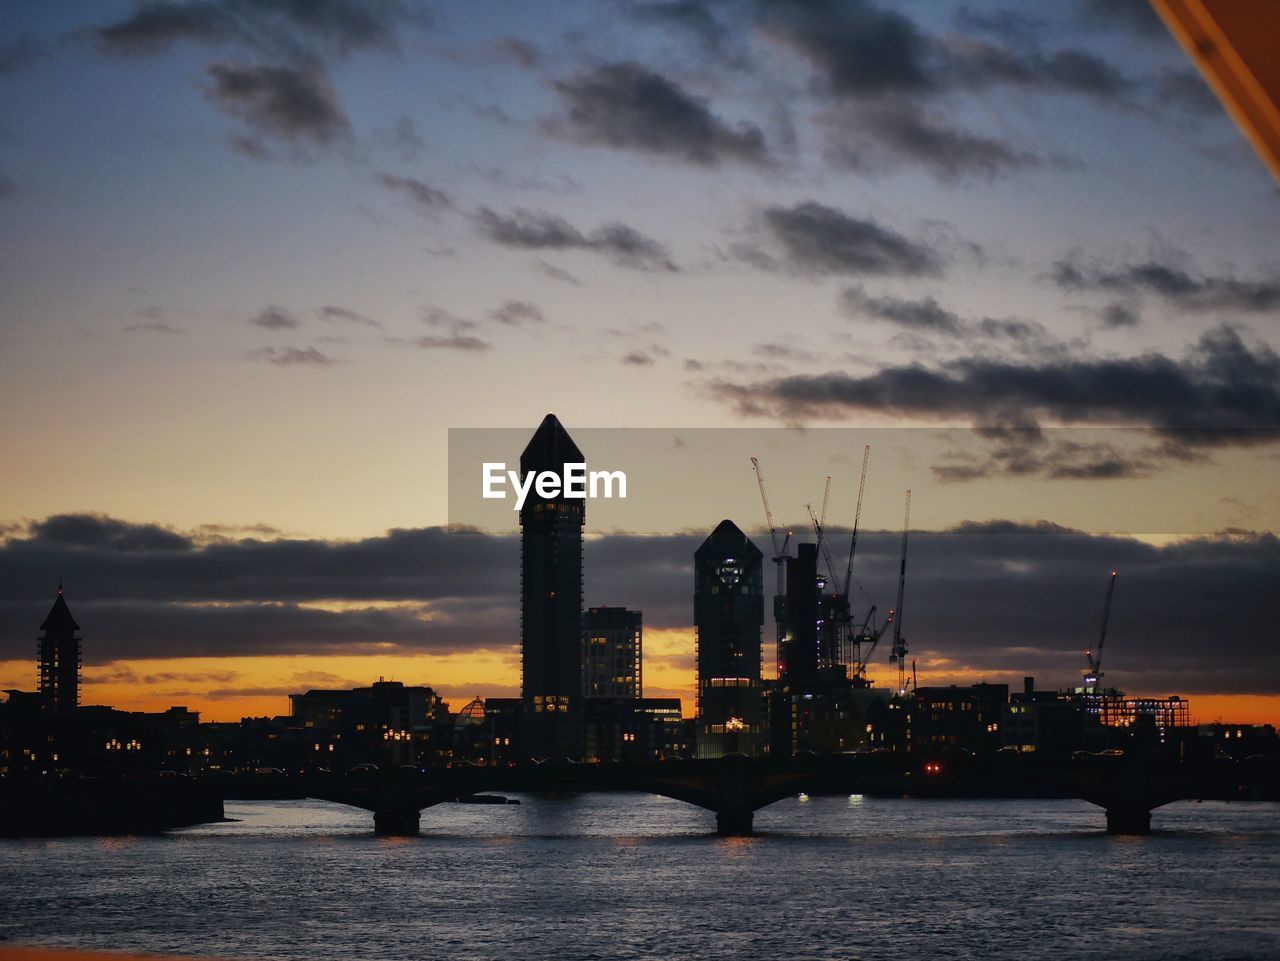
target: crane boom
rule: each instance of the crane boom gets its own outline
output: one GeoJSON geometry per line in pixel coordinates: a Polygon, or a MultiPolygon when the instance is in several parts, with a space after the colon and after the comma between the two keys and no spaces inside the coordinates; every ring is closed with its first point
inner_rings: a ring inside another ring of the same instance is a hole
{"type": "Polygon", "coordinates": [[[779,546],[777,532],[770,504],[768,498],[765,482],[758,459],[753,455],[750,459],[757,478],[773,549],[775,557],[781,553],[779,546]]]}
{"type": "Polygon", "coordinates": [[[864,448],[864,455],[862,463],[849,555],[843,585],[843,594],[848,598],[851,586],[852,570],[856,549],[859,525],[868,466],[870,447],[868,443],[864,448]]]}
{"type": "Polygon", "coordinates": [[[824,557],[830,577],[830,583],[834,584],[834,566],[830,550],[825,537],[825,533],[820,519],[810,503],[805,505],[813,525],[818,546],[824,557]]]}
{"type": "Polygon", "coordinates": [[[902,636],[902,613],[904,598],[906,566],[911,498],[911,491],[907,489],[900,559],[900,571],[897,594],[897,602],[892,614],[894,627],[890,663],[897,663],[899,676],[898,691],[902,694],[905,690],[905,655],[907,651],[906,641],[902,636]]]}
{"type": "Polygon", "coordinates": [[[822,525],[825,528],[827,516],[831,483],[831,476],[827,475],[825,482],[824,493],[821,512],[819,518],[822,525]]]}
{"type": "Polygon", "coordinates": [[[1090,675],[1093,679],[1095,687],[1102,676],[1101,665],[1101,659],[1106,636],[1115,585],[1118,577],[1118,570],[1112,570],[1104,602],[1104,607],[1096,650],[1096,656],[1094,651],[1086,651],[1090,669],[1090,675]]]}

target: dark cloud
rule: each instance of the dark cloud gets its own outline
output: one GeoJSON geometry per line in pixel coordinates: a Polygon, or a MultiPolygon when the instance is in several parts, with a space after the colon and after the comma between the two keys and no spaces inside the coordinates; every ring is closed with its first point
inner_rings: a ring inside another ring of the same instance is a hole
{"type": "Polygon", "coordinates": [[[525,69],[532,69],[539,66],[543,60],[542,53],[536,44],[520,38],[509,36],[501,39],[494,44],[494,52],[498,57],[525,69]]]}
{"type": "Polygon", "coordinates": [[[664,0],[664,2],[645,2],[628,5],[628,13],[638,22],[650,24],[666,29],[673,28],[684,31],[696,38],[704,49],[721,58],[729,58],[737,62],[738,58],[733,57],[730,42],[731,33],[727,25],[716,16],[705,2],[698,0],[664,0]]]}
{"type": "Polygon", "coordinates": [[[765,140],[759,128],[747,124],[733,128],[713,113],[704,100],[693,96],[671,80],[639,64],[629,62],[602,65],[553,84],[565,107],[564,115],[547,125],[549,130],[580,142],[665,156],[709,167],[730,159],[760,165],[768,162],[765,140]]]}
{"type": "Polygon", "coordinates": [[[414,160],[422,153],[426,145],[411,117],[401,115],[396,119],[389,130],[385,132],[382,139],[393,148],[402,160],[414,160]]]}
{"type": "Polygon", "coordinates": [[[928,368],[919,364],[884,368],[861,376],[836,371],[815,375],[793,375],[755,383],[711,382],[710,393],[746,414],[792,420],[819,417],[839,417],[872,412],[915,417],[968,418],[980,423],[1013,412],[1066,424],[1090,423],[1141,426],[1160,431],[1178,445],[1249,444],[1275,440],[1280,433],[1280,357],[1266,345],[1247,346],[1235,331],[1224,327],[1203,335],[1188,356],[1178,361],[1153,351],[1131,358],[1076,356],[1058,352],[1043,361],[1017,362],[975,354],[928,368]]]}
{"type": "Polygon", "coordinates": [[[537,304],[530,301],[506,300],[500,306],[489,312],[489,318],[499,323],[510,326],[518,326],[528,323],[541,323],[545,321],[545,316],[542,310],[537,304]]]}
{"type": "Polygon", "coordinates": [[[806,58],[834,96],[865,97],[896,93],[926,93],[938,87],[929,37],[905,14],[862,0],[775,0],[759,4],[762,27],[806,58]]]}
{"type": "Polygon", "coordinates": [[[1005,41],[1026,44],[1037,41],[1047,32],[1048,22],[1024,9],[1004,8],[978,8],[962,2],[956,9],[955,20],[958,27],[968,34],[980,33],[989,35],[1005,41]]]}
{"type": "Polygon", "coordinates": [[[29,36],[21,36],[0,44],[0,76],[16,73],[49,56],[50,51],[47,45],[29,36]]]}
{"type": "Polygon", "coordinates": [[[960,333],[965,326],[957,314],[944,308],[932,297],[916,300],[869,296],[861,286],[851,286],[843,291],[840,298],[840,309],[850,317],[871,317],[910,329],[956,335],[960,333]]]}
{"type": "Polygon", "coordinates": [[[1113,303],[1104,308],[1101,315],[1104,326],[1109,329],[1116,329],[1134,327],[1140,323],[1141,318],[1137,311],[1125,304],[1113,303]]]}
{"type": "Polygon", "coordinates": [[[139,57],[162,53],[179,43],[243,45],[260,53],[311,61],[323,56],[342,57],[355,51],[373,49],[396,50],[399,31],[405,25],[427,26],[432,18],[422,5],[391,0],[370,3],[359,0],[142,0],[131,15],[97,28],[94,35],[100,50],[111,55],[139,57]]]}
{"type": "MultiPolygon", "coordinates": [[[[752,346],[752,354],[770,360],[804,363],[817,363],[823,359],[821,355],[790,344],[773,342],[757,343],[752,346]]],[[[700,367],[689,367],[690,362],[686,362],[686,369],[700,369],[700,367]]]]}
{"type": "Polygon", "coordinates": [[[319,309],[319,315],[325,320],[345,322],[367,327],[382,329],[384,325],[378,321],[350,309],[334,306],[324,306],[319,309]]]}
{"type": "Polygon", "coordinates": [[[621,364],[633,366],[651,366],[656,362],[652,355],[642,350],[634,350],[627,353],[621,357],[621,364]]]}
{"type": "Polygon", "coordinates": [[[1000,85],[1076,94],[1111,100],[1129,92],[1135,83],[1094,53],[1075,49],[1044,51],[971,41],[953,45],[948,51],[947,75],[952,82],[977,90],[1000,85]]]}
{"type": "Polygon", "coordinates": [[[777,206],[766,208],[761,215],[761,222],[777,252],[776,256],[768,250],[740,249],[739,253],[757,266],[785,270],[800,274],[873,275],[891,275],[910,276],[940,273],[943,259],[936,251],[875,222],[855,217],[812,200],[790,207],[777,206]]]}
{"type": "Polygon", "coordinates": [[[572,286],[582,286],[582,282],[571,273],[559,267],[538,258],[536,262],[538,269],[547,276],[551,278],[568,284],[572,286]]]}
{"type": "Polygon", "coordinates": [[[379,173],[376,179],[381,185],[406,197],[422,210],[430,212],[451,208],[454,204],[448,194],[417,179],[388,173],[379,173]]]}
{"type": "Polygon", "coordinates": [[[1189,112],[1205,116],[1222,116],[1224,112],[1222,105],[1199,73],[1191,68],[1171,68],[1163,71],[1156,80],[1156,95],[1160,103],[1176,105],[1189,112]]]}
{"type": "Polygon", "coordinates": [[[491,241],[507,247],[536,250],[586,250],[599,253],[618,266],[647,271],[674,271],[678,269],[664,246],[627,225],[620,223],[605,224],[588,234],[583,232],[561,217],[546,212],[519,208],[507,215],[501,215],[487,207],[481,207],[473,217],[478,230],[491,241]]]}
{"type": "Polygon", "coordinates": [[[1050,435],[1038,428],[1006,428],[984,436],[991,442],[984,448],[977,444],[966,445],[963,449],[950,452],[943,461],[930,469],[934,477],[943,482],[964,482],[990,479],[994,477],[1042,477],[1055,480],[1106,480],[1149,476],[1168,455],[1161,448],[1124,446],[1103,441],[1066,439],[1050,435]]]}
{"type": "Polygon", "coordinates": [[[1003,141],[958,128],[943,118],[941,112],[908,100],[897,100],[830,113],[826,119],[829,135],[828,158],[838,164],[857,170],[875,171],[888,168],[904,160],[923,166],[942,179],[950,180],[972,175],[990,178],[1007,171],[1038,166],[1042,160],[1033,152],[1019,149],[1003,141]]]}
{"type": "Polygon", "coordinates": [[[267,347],[252,351],[248,355],[250,359],[262,361],[278,366],[316,366],[325,367],[337,365],[340,361],[323,353],[313,346],[303,348],[291,347],[267,347]]]}
{"type": "Polygon", "coordinates": [[[349,139],[351,132],[350,123],[324,73],[314,68],[276,67],[229,63],[213,63],[205,70],[214,85],[205,92],[209,100],[226,112],[241,119],[257,135],[282,139],[294,147],[310,146],[328,147],[349,139]]]}
{"type": "Polygon", "coordinates": [[[1167,36],[1164,25],[1149,0],[1079,0],[1079,13],[1084,21],[1097,26],[1123,29],[1147,38],[1167,36]]]}
{"type": "Polygon", "coordinates": [[[252,325],[271,330],[286,329],[293,329],[300,326],[300,320],[291,313],[283,308],[275,305],[268,305],[247,322],[252,325]]]}
{"type": "Polygon", "coordinates": [[[1231,276],[1196,275],[1174,264],[1154,260],[1119,265],[1086,263],[1074,255],[1055,264],[1051,275],[1060,288],[1070,291],[1099,291],[1116,294],[1143,294],[1154,295],[1175,306],[1186,309],[1217,309],[1253,313],[1270,313],[1280,306],[1280,275],[1257,279],[1242,279],[1231,276]]]}
{"type": "Polygon", "coordinates": [[[1086,96],[1115,105],[1136,88],[1135,81],[1089,50],[1069,47],[1045,48],[1041,42],[1049,37],[1043,21],[1020,11],[960,8],[957,18],[966,35],[941,35],[930,32],[900,6],[866,0],[756,0],[757,21],[762,31],[805,59],[812,69],[815,92],[829,105],[821,114],[828,138],[827,155],[832,162],[864,172],[880,172],[903,160],[918,165],[947,180],[976,174],[989,178],[1044,162],[1037,152],[957,122],[956,94],[982,92],[993,87],[1086,96]]]}
{"type": "Polygon", "coordinates": [[[238,31],[232,14],[221,4],[201,2],[182,3],[165,0],[149,0],[138,5],[130,17],[102,26],[96,31],[99,48],[105,53],[124,56],[148,56],[164,52],[177,42],[211,43],[231,38],[238,31]]]}
{"type": "MultiPolygon", "coordinates": [[[[398,530],[356,541],[242,539],[204,545],[181,533],[99,517],[49,518],[0,544],[0,658],[31,659],[31,639],[48,609],[59,572],[65,573],[68,599],[83,632],[86,663],[149,657],[498,651],[515,653],[519,636],[519,542],[516,533],[496,535],[438,529],[398,530]]],[[[993,520],[913,533],[904,620],[913,656],[987,674],[990,680],[1014,679],[1033,672],[1044,687],[1074,685],[1085,665],[1080,651],[1095,634],[1108,571],[1120,570],[1108,641],[1108,679],[1119,686],[1150,693],[1271,693],[1280,685],[1280,658],[1272,641],[1276,626],[1273,598],[1280,592],[1280,540],[1269,534],[1230,533],[1157,547],[1122,537],[1091,535],[1050,524],[993,520]],[[1232,637],[1233,658],[1225,665],[1211,637],[1232,637]]],[[[621,602],[643,611],[649,627],[691,629],[692,556],[706,531],[658,535],[606,534],[587,542],[585,603],[621,602]]],[[[900,533],[864,529],[859,535],[856,605],[892,606],[900,533]]],[[[238,682],[211,676],[169,679],[191,685],[194,698],[238,682]]],[[[829,535],[839,544],[848,534],[832,524],[829,535]]],[[[297,677],[300,688],[324,682],[297,677]]]]}
{"type": "Polygon", "coordinates": [[[186,331],[161,320],[153,319],[126,325],[122,330],[132,333],[158,333],[172,335],[184,335],[186,331]]]}
{"type": "Polygon", "coordinates": [[[488,342],[474,336],[455,332],[447,335],[431,335],[414,338],[411,342],[417,348],[427,350],[447,350],[469,352],[482,352],[491,349],[492,345],[488,342]]]}

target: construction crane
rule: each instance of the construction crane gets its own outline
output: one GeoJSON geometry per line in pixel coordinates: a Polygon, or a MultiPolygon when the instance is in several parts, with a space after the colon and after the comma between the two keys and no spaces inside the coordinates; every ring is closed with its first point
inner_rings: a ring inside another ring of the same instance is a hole
{"type": "Polygon", "coordinates": [[[852,582],[852,570],[856,549],[858,533],[869,460],[870,447],[868,443],[864,448],[864,457],[862,463],[852,534],[847,566],[843,583],[843,594],[847,597],[849,596],[852,582]]]}
{"type": "Polygon", "coordinates": [[[765,480],[757,457],[752,456],[750,459],[756,475],[771,539],[774,555],[772,559],[776,567],[776,594],[781,595],[785,593],[785,576],[784,571],[787,547],[792,534],[791,530],[787,532],[780,546],[773,515],[767,493],[765,480]]]}
{"type": "Polygon", "coordinates": [[[900,571],[896,604],[890,616],[893,622],[893,639],[889,664],[898,666],[898,691],[900,695],[905,693],[905,667],[907,648],[906,640],[902,635],[902,615],[904,595],[911,497],[911,491],[907,489],[900,559],[900,571]]]}
{"type": "Polygon", "coordinates": [[[1083,677],[1086,693],[1101,693],[1100,684],[1103,673],[1101,669],[1101,661],[1115,586],[1119,571],[1112,570],[1105,597],[1103,612],[1096,652],[1085,650],[1090,670],[1083,677]]]}
{"type": "Polygon", "coordinates": [[[831,553],[826,540],[822,521],[815,512],[811,504],[805,505],[815,532],[816,541],[827,565],[829,576],[829,584],[835,585],[835,569],[831,553]]]}

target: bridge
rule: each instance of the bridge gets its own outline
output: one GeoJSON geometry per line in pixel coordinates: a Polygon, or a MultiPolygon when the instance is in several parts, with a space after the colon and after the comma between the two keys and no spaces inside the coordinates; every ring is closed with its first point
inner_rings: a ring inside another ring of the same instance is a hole
{"type": "Polygon", "coordinates": [[[643,792],[671,798],[714,812],[719,835],[752,835],[755,811],[797,794],[945,798],[1078,798],[1104,808],[1108,833],[1143,834],[1150,832],[1151,810],[1177,800],[1280,800],[1280,785],[1275,768],[1243,773],[1234,762],[1193,765],[1118,757],[1092,757],[1058,765],[1029,764],[1018,758],[932,760],[900,755],[811,755],[780,759],[738,757],[620,764],[533,763],[507,767],[458,766],[445,769],[366,771],[343,775],[245,775],[223,779],[223,799],[319,799],[372,811],[377,835],[417,835],[422,811],[440,803],[488,792],[554,793],[643,792]]]}

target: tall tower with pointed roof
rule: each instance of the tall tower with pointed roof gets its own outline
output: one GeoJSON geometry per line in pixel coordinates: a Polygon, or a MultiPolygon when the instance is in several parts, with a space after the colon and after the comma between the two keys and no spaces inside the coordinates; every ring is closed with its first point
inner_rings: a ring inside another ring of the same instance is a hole
{"type": "MultiPolygon", "coordinates": [[[[583,749],[582,690],[582,613],[584,500],[541,496],[532,488],[520,512],[522,569],[521,602],[523,753],[529,757],[581,757],[583,749]]],[[[520,457],[521,476],[550,470],[563,476],[564,464],[585,462],[583,455],[554,414],[547,414],[520,457]]]]}
{"type": "Polygon", "coordinates": [[[694,615],[697,644],[697,757],[716,758],[738,753],[752,755],[761,753],[764,742],[763,704],[761,682],[762,654],[761,639],[764,617],[763,554],[737,526],[729,519],[723,520],[694,553],[694,615]]]}
{"type": "Polygon", "coordinates": [[[81,642],[79,626],[72,616],[64,596],[63,586],[60,579],[56,598],[48,615],[40,626],[40,633],[37,640],[38,650],[38,690],[46,709],[60,712],[74,711],[78,704],[81,664],[81,642]]]}

